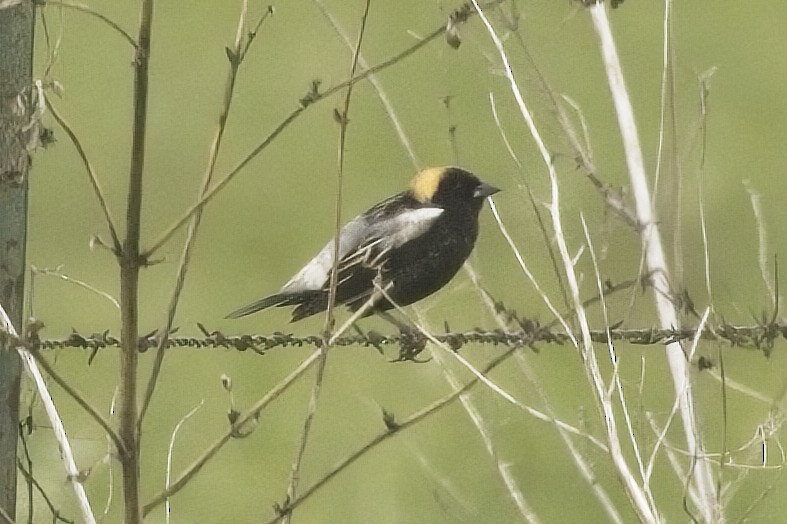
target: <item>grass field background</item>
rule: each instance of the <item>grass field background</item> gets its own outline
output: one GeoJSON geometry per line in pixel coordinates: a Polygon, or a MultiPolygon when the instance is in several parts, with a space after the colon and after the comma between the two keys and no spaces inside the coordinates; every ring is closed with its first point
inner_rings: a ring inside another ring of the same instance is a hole
{"type": "MultiPolygon", "coordinates": [[[[785,252],[787,173],[787,55],[783,54],[787,4],[771,1],[760,5],[676,3],[672,17],[672,63],[656,210],[673,272],[671,285],[689,295],[700,314],[712,304],[715,322],[754,324],[774,312],[758,261],[762,248],[773,279],[774,256],[785,252]],[[712,296],[708,297],[699,201],[703,198],[712,296]],[[700,108],[700,77],[709,77],[706,118],[700,108]],[[756,221],[751,194],[758,194],[762,223],[756,221]]],[[[475,16],[460,27],[461,45],[455,50],[441,37],[377,75],[416,156],[409,156],[375,90],[366,82],[357,83],[350,105],[342,207],[346,220],[404,187],[418,167],[458,163],[504,191],[494,197],[502,218],[546,295],[561,303],[552,265],[524,185],[531,187],[539,207],[551,198],[548,175],[517,108],[497,54],[481,21],[475,16]],[[504,146],[499,129],[503,128],[523,165],[518,170],[504,146]],[[491,114],[490,93],[496,102],[500,128],[491,114]]],[[[574,465],[553,426],[528,415],[484,386],[471,390],[495,446],[492,456],[459,402],[372,450],[295,511],[295,522],[517,522],[523,519],[501,479],[495,461],[505,463],[541,522],[605,521],[607,516],[574,465]]],[[[276,290],[333,236],[339,127],[332,114],[345,103],[343,91],[308,108],[207,207],[176,319],[180,334],[198,334],[197,321],[225,333],[320,332],[322,317],[290,325],[287,310],[272,310],[236,321],[223,320],[227,312],[276,290]]],[[[636,234],[606,208],[601,196],[579,169],[551,105],[550,95],[570,97],[582,111],[599,177],[629,199],[628,180],[616,118],[590,17],[578,3],[525,1],[487,11],[505,44],[512,68],[557,165],[566,240],[575,255],[585,242],[580,217],[586,219],[604,278],[613,283],[638,278],[641,245],[636,234]],[[519,22],[508,29],[502,14],[519,22]]],[[[149,244],[195,200],[218,115],[241,2],[157,2],[154,14],[142,245],[149,244]]],[[[49,96],[79,136],[98,173],[119,223],[124,214],[132,117],[132,48],[97,18],[50,3],[37,27],[36,76],[59,82],[63,93],[49,96]]],[[[316,79],[324,91],[349,77],[352,53],[318,9],[320,3],[355,41],[364,2],[283,2],[261,27],[241,69],[216,174],[222,177],[294,109],[316,79]]],[[[758,398],[728,388],[725,409],[721,384],[706,372],[693,378],[707,450],[728,449],[733,465],[718,470],[728,520],[771,521],[787,509],[778,431],[767,443],[767,468],[735,468],[761,464],[762,444],[749,441],[770,417],[779,422],[787,373],[783,341],[767,360],[760,352],[704,341],[698,351],[718,364],[722,352],[727,378],[758,393],[758,398]]],[[[228,395],[220,383],[222,373],[232,378],[235,407],[245,409],[309,355],[310,348],[279,348],[260,356],[249,351],[178,349],[170,351],[143,432],[142,490],[145,501],[164,488],[168,440],[175,426],[196,404],[204,403],[177,433],[172,473],[180,471],[227,427],[228,395]]],[[[450,391],[437,358],[424,364],[394,363],[371,348],[332,349],[301,479],[304,488],[323,476],[332,465],[383,430],[382,407],[402,419],[450,391]]],[[[262,414],[251,436],[230,442],[172,502],[172,522],[266,522],[283,499],[313,380],[309,374],[262,414]]],[[[57,143],[35,155],[30,197],[29,264],[54,269],[118,297],[118,271],[111,252],[88,248],[91,234],[108,239],[101,213],[74,147],[51,119],[57,143]]],[[[635,112],[647,168],[652,178],[658,162],[663,62],[664,3],[628,1],[609,13],[635,112]]],[[[490,377],[520,402],[543,410],[541,390],[559,419],[601,436],[598,411],[574,347],[542,344],[498,368],[490,377]],[[528,365],[539,386],[526,379],[521,366],[528,365]]],[[[119,313],[107,299],[56,278],[38,276],[32,297],[33,314],[46,323],[43,338],[119,330],[119,313]]],[[[456,4],[441,2],[372,2],[361,55],[369,65],[380,64],[443,25],[456,4]]],[[[472,264],[488,292],[525,318],[553,320],[485,208],[472,264]]],[[[646,418],[666,421],[674,400],[662,347],[619,344],[617,349],[633,422],[646,450],[655,439],[646,418]]],[[[91,470],[84,486],[99,515],[115,482],[106,523],[122,517],[118,463],[105,459],[108,445],[98,426],[53,384],[80,467],[91,470]]],[[[464,271],[444,290],[413,308],[436,330],[498,327],[464,271]]],[[[46,355],[102,412],[108,413],[117,380],[117,351],[107,348],[88,365],[88,351],[62,350],[46,355]]],[[[184,235],[182,231],[157,254],[161,262],[145,270],[141,282],[141,331],[150,332],[163,325],[184,235]]],[[[34,401],[33,414],[42,425],[28,439],[38,479],[64,514],[79,519],[49,430],[34,401]]],[[[650,291],[636,286],[609,299],[610,321],[628,328],[657,326],[650,291]]],[[[684,521],[683,486],[663,457],[654,469],[654,492],[665,520],[684,521]]],[[[578,437],[575,442],[626,521],[635,519],[607,456],[578,437]]],[[[94,0],[89,5],[135,35],[138,3],[94,0]]],[[[597,294],[592,262],[586,250],[577,262],[584,299],[597,294]]],[[[464,347],[461,354],[479,367],[503,351],[499,346],[464,347]]],[[[255,22],[268,6],[252,1],[248,20],[255,22]]],[[[390,326],[370,318],[361,327],[390,333],[390,326]]],[[[151,351],[141,356],[141,376],[146,378],[153,360],[151,351]]],[[[604,327],[599,307],[589,309],[594,328],[604,327]]],[[[44,505],[36,499],[37,522],[50,518],[44,505]]],[[[465,382],[472,376],[454,362],[447,363],[465,382]]],[[[681,430],[668,434],[679,456],[681,430]]],[[[163,505],[149,519],[163,522],[163,505]]]]}

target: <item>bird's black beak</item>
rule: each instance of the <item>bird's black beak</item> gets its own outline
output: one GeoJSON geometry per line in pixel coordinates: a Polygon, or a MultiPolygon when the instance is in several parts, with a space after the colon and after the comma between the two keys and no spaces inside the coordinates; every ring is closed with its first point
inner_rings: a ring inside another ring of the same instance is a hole
{"type": "Polygon", "coordinates": [[[476,198],[484,198],[492,195],[500,191],[500,189],[483,182],[477,186],[474,192],[473,196],[476,198]]]}

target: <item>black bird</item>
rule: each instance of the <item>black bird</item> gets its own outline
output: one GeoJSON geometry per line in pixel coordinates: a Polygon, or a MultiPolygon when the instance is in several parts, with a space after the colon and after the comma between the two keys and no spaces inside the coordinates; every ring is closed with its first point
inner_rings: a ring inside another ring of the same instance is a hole
{"type": "MultiPolygon", "coordinates": [[[[451,280],[471,253],[478,234],[478,217],[485,198],[500,190],[481,181],[471,173],[458,167],[438,167],[421,170],[411,181],[410,188],[375,205],[346,224],[340,231],[339,258],[335,304],[345,304],[352,312],[361,308],[375,292],[375,282],[386,291],[387,298],[378,293],[373,304],[363,316],[384,312],[394,307],[391,301],[400,306],[411,304],[437,291],[451,280]]],[[[276,293],[230,313],[226,318],[237,318],[271,307],[294,306],[292,322],[325,311],[328,307],[330,280],[334,256],[334,241],[332,240],[276,293]]]]}

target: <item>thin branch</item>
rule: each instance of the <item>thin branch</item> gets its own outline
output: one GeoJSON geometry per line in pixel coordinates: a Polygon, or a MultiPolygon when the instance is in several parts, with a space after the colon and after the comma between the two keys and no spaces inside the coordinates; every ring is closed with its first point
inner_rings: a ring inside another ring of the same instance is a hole
{"type": "MultiPolygon", "coordinates": [[[[402,421],[397,421],[392,417],[386,417],[385,423],[388,428],[355,451],[340,461],[322,477],[295,499],[288,501],[285,507],[278,508],[278,514],[266,523],[273,524],[283,519],[286,514],[291,512],[360,458],[383,442],[434,414],[458,398],[472,387],[479,382],[479,378],[473,378],[460,388],[456,390],[418,411],[402,421]]],[[[481,372],[485,375],[513,354],[518,348],[510,348],[487,365],[481,372]]]]}
{"type": "Polygon", "coordinates": [[[557,95],[531,53],[525,42],[518,25],[515,21],[507,20],[509,28],[524,53],[529,63],[528,68],[533,70],[542,89],[548,98],[553,110],[557,115],[557,119],[572,149],[574,159],[587,178],[602,195],[607,206],[627,224],[632,228],[636,228],[636,218],[633,212],[611,186],[600,178],[593,160],[588,127],[579,104],[565,94],[557,95]],[[577,115],[580,121],[584,140],[580,140],[579,136],[571,122],[562,102],[566,102],[577,115]]]}
{"type": "Polygon", "coordinates": [[[728,398],[728,390],[726,382],[726,377],[724,351],[722,347],[718,347],[719,372],[721,379],[720,389],[721,395],[721,414],[722,418],[721,425],[721,452],[718,460],[719,466],[716,488],[717,492],[717,504],[722,505],[722,489],[725,477],[725,470],[729,453],[728,442],[729,422],[728,417],[729,413],[728,398]]]}
{"type": "MultiPolygon", "coordinates": [[[[244,0],[239,17],[233,49],[228,50],[229,65],[223,102],[213,140],[209,152],[207,165],[197,199],[202,198],[212,182],[216,164],[229,115],[239,68],[245,58],[251,44],[262,23],[272,14],[272,8],[268,9],[260,18],[254,30],[247,35],[244,33],[248,6],[248,0],[244,0]]],[[[188,228],[186,240],[182,251],[164,326],[159,331],[159,343],[143,401],[138,423],[141,425],[151,401],[161,370],[168,340],[185,280],[193,247],[201,220],[203,208],[200,208],[192,217],[188,228]]]]}
{"type": "MultiPolygon", "coordinates": [[[[112,506],[115,488],[113,461],[108,459],[105,463],[107,467],[107,493],[103,511],[103,517],[106,518],[112,506]]],[[[119,390],[118,391],[117,385],[114,389],[108,412],[110,419],[115,415],[117,399],[119,390]]],[[[105,437],[107,440],[107,451],[105,457],[111,457],[113,453],[112,442],[109,437],[105,437]]]]}
{"type": "Polygon", "coordinates": [[[25,477],[27,486],[28,522],[33,522],[35,506],[33,498],[33,488],[36,487],[41,493],[46,503],[52,508],[54,508],[44,490],[40,488],[33,475],[34,465],[32,458],[31,458],[26,436],[29,432],[29,428],[20,423],[19,426],[19,442],[21,443],[27,467],[25,468],[21,458],[17,457],[18,467],[23,473],[25,477]]]}
{"type": "MultiPolygon", "coordinates": [[[[335,218],[334,251],[329,283],[329,295],[323,331],[323,342],[320,346],[320,357],[301,434],[297,451],[290,474],[287,492],[287,500],[292,500],[296,498],[300,472],[306,448],[311,432],[312,423],[316,413],[327,361],[328,344],[334,320],[333,315],[340,258],[340,237],[342,218],[342,201],[344,166],[346,147],[346,138],[349,119],[349,111],[353,88],[360,55],[360,51],[366,27],[371,0],[367,0],[361,21],[358,38],[353,52],[349,83],[347,87],[343,110],[339,117],[340,130],[339,135],[337,181],[335,201],[335,218]]],[[[289,524],[292,513],[288,512],[283,519],[289,524]]]]}
{"type": "Polygon", "coordinates": [[[80,280],[71,277],[63,273],[60,267],[54,269],[44,268],[39,268],[32,264],[31,269],[31,274],[36,275],[44,275],[54,277],[88,290],[104,298],[112,303],[115,308],[120,309],[120,306],[117,300],[113,296],[106,292],[99,289],[92,285],[80,280]]]}
{"type": "Polygon", "coordinates": [[[7,524],[15,524],[15,522],[13,518],[6,512],[4,508],[0,507],[0,515],[7,524]]]}
{"type": "MultiPolygon", "coordinates": [[[[522,177],[531,207],[536,217],[553,269],[554,274],[563,299],[563,304],[566,309],[570,310],[570,303],[562,275],[552,244],[540,207],[537,203],[528,179],[524,175],[522,177]]],[[[523,167],[511,144],[498,116],[497,107],[493,94],[490,90],[489,95],[490,105],[494,121],[503,142],[509,155],[516,165],[519,172],[523,173],[523,167]]],[[[505,229],[500,218],[496,214],[496,219],[501,230],[505,229]]],[[[512,239],[508,244],[513,247],[512,239]]]]}
{"type": "MultiPolygon", "coordinates": [[[[668,269],[649,190],[633,109],[625,84],[620,62],[604,4],[593,4],[588,9],[599,40],[599,44],[612,95],[625,152],[630,183],[632,188],[640,231],[640,236],[643,252],[654,291],[654,298],[661,327],[673,327],[679,325],[675,308],[670,290],[668,269]]],[[[688,387],[689,373],[688,363],[680,343],[667,345],[667,358],[670,368],[676,398],[680,400],[680,410],[685,437],[690,451],[699,455],[704,454],[698,423],[694,411],[694,398],[692,388],[688,387]]],[[[723,509],[716,505],[715,488],[709,464],[699,461],[693,480],[699,498],[695,500],[704,520],[709,522],[723,520],[723,509]]]]}
{"type": "MultiPolygon", "coordinates": [[[[700,153],[698,201],[701,234],[702,232],[705,276],[706,290],[708,298],[708,303],[713,304],[713,297],[711,281],[709,248],[709,244],[706,225],[705,206],[705,181],[706,177],[705,160],[707,149],[707,98],[709,91],[709,80],[714,70],[712,69],[699,76],[700,88],[701,124],[701,136],[700,153]]],[[[668,5],[672,0],[667,0],[668,5]]]]}
{"type": "Polygon", "coordinates": [[[125,453],[124,444],[119,435],[107,419],[103,417],[99,411],[90,404],[82,393],[75,388],[55,370],[39,351],[33,351],[29,353],[46,373],[89,415],[105,432],[114,444],[119,454],[125,453]]]}
{"type": "MultiPolygon", "coordinates": [[[[619,359],[610,335],[607,345],[613,369],[613,375],[610,381],[610,387],[606,394],[611,399],[613,386],[617,394],[631,446],[639,471],[643,491],[653,509],[657,507],[650,484],[646,481],[644,464],[642,454],[632,422],[619,372],[619,359]]],[[[581,213],[581,224],[593,265],[596,283],[600,298],[601,308],[605,326],[608,332],[610,324],[601,276],[601,272],[585,217],[581,213]]]]}
{"type": "Polygon", "coordinates": [[[445,31],[445,26],[441,26],[418,42],[391,58],[358,74],[354,79],[344,81],[322,93],[318,92],[310,93],[308,100],[304,100],[300,106],[289,113],[271,132],[226,175],[206,192],[204,196],[171,225],[144,251],[143,255],[148,258],[157,251],[201,208],[205,205],[229,183],[246,165],[271,144],[276,137],[282,132],[308,108],[317,103],[322,101],[345,88],[400,62],[442,35],[445,31]]]}
{"type": "Polygon", "coordinates": [[[517,247],[502,220],[498,212],[493,200],[489,199],[489,204],[497,225],[515,256],[522,270],[530,281],[548,308],[559,322],[574,345],[578,344],[566,319],[563,317],[552,303],[548,296],[542,289],[533,275],[528,268],[520,251],[517,247]]]}
{"type": "Polygon", "coordinates": [[[342,113],[339,115],[340,127],[338,153],[338,163],[335,214],[335,230],[332,269],[330,277],[328,306],[326,310],[325,332],[328,333],[333,320],[333,312],[338,276],[338,266],[340,259],[340,240],[343,180],[347,128],[349,121],[349,110],[360,53],[361,46],[365,32],[366,24],[371,0],[367,0],[360,27],[358,39],[353,53],[351,69],[342,113]]]}
{"type": "MultiPolygon", "coordinates": [[[[666,136],[667,107],[668,92],[674,97],[675,93],[673,87],[669,81],[672,79],[671,40],[672,31],[671,27],[672,13],[672,0],[664,0],[664,14],[662,34],[663,43],[662,48],[662,58],[659,113],[658,140],[656,159],[656,165],[654,171],[653,193],[656,193],[661,175],[665,136],[666,136]]],[[[674,140],[677,134],[673,131],[672,135],[674,140]]],[[[674,99],[670,102],[674,110],[674,99]]],[[[674,117],[672,121],[673,127],[675,124],[674,117]]],[[[673,155],[677,152],[673,150],[673,155]]]]}
{"type": "MultiPolygon", "coordinates": [[[[390,303],[394,305],[398,312],[407,318],[426,338],[456,360],[492,391],[519,409],[537,419],[552,423],[566,431],[583,437],[603,451],[608,452],[608,448],[599,440],[593,436],[558,419],[553,418],[534,408],[519,401],[477,369],[466,359],[445,342],[440,340],[426,329],[422,324],[408,317],[406,312],[382,289],[380,291],[390,303]]],[[[490,202],[492,197],[487,197],[490,202]]]]}
{"type": "MultiPolygon", "coordinates": [[[[571,434],[558,425],[554,426],[568,451],[577,468],[578,472],[596,497],[603,510],[607,513],[610,522],[617,524],[622,524],[623,520],[619,512],[604,486],[597,481],[596,475],[591,464],[583,455],[571,434]]],[[[548,416],[557,419],[547,394],[539,383],[538,379],[524,356],[524,352],[515,352],[515,359],[523,375],[533,388],[543,404],[544,413],[548,416]]],[[[475,273],[470,272],[470,276],[481,298],[492,313],[500,329],[506,329],[508,321],[496,305],[492,297],[479,286],[475,273]]]]}
{"type": "MultiPolygon", "coordinates": [[[[17,459],[17,465],[22,474],[30,486],[35,488],[38,493],[44,500],[52,515],[52,522],[63,522],[67,524],[74,524],[74,521],[66,518],[61,515],[60,511],[54,504],[41,485],[34,477],[32,473],[32,469],[26,469],[21,459],[17,459]]],[[[32,493],[31,490],[29,502],[30,505],[28,517],[28,522],[34,522],[33,516],[32,493]]],[[[28,456],[28,468],[32,465],[28,456]]],[[[14,524],[14,521],[9,519],[7,522],[14,524]]],[[[0,514],[5,517],[5,514],[0,514]]]]}
{"type": "Polygon", "coordinates": [[[76,149],[79,156],[82,161],[87,173],[91,185],[97,198],[111,236],[113,248],[116,254],[120,253],[121,249],[121,245],[115,224],[105,195],[93,166],[88,157],[78,137],[66,120],[60,114],[57,109],[53,106],[48,97],[41,102],[46,104],[54,118],[66,133],[76,149]]]}
{"type": "MultiPolygon", "coordinates": [[[[298,445],[295,458],[292,464],[288,482],[286,500],[292,500],[296,498],[298,484],[300,480],[300,472],[308,441],[311,434],[312,423],[317,410],[317,406],[321,390],[327,359],[327,348],[325,344],[321,344],[318,349],[319,353],[319,359],[317,365],[317,369],[312,387],[306,414],[298,441],[298,445]]],[[[292,515],[288,513],[285,518],[285,522],[289,522],[292,515]]]]}
{"type": "Polygon", "coordinates": [[[745,180],[744,185],[746,190],[749,194],[753,214],[757,228],[758,238],[758,261],[761,275],[764,285],[772,304],[777,304],[777,295],[772,283],[773,280],[770,275],[768,251],[768,237],[767,230],[761,203],[761,195],[753,186],[750,180],[745,180]]]}
{"type": "Polygon", "coordinates": [[[34,357],[22,344],[18,344],[18,335],[11,321],[4,308],[0,304],[0,331],[15,339],[7,342],[6,347],[12,347],[16,346],[16,350],[25,365],[28,375],[32,378],[49,420],[62,457],[69,482],[74,490],[83,519],[88,524],[95,524],[95,518],[84,488],[79,479],[79,472],[74,459],[73,452],[60,416],[39,370],[34,357]]]}
{"type": "Polygon", "coordinates": [[[618,477],[638,516],[644,522],[656,522],[657,516],[647,497],[634,478],[622,453],[616,427],[614,411],[603,384],[591,339],[589,326],[579,293],[579,287],[572,260],[569,254],[562,228],[559,201],[559,192],[554,164],[521,94],[502,43],[488,19],[481,9],[476,0],[471,0],[493,42],[499,54],[505,70],[505,74],[520,111],[537,146],[548,172],[552,190],[552,199],[549,208],[559,252],[563,261],[567,283],[576,311],[576,315],[582,334],[582,343],[575,346],[580,350],[591,383],[594,387],[603,415],[602,419],[609,448],[609,455],[615,467],[618,477]]]}
{"type": "MultiPolygon", "coordinates": [[[[218,452],[230,439],[239,435],[247,424],[258,418],[261,411],[282,394],[317,361],[321,354],[321,349],[317,349],[299,364],[297,368],[278,383],[248,409],[237,416],[225,433],[204,450],[202,454],[187,467],[170,486],[156,495],[143,508],[143,516],[148,515],[150,511],[187,485],[208,461],[212,459],[218,452]]],[[[337,339],[361,316],[366,313],[373,304],[374,295],[329,339],[329,344],[335,344],[337,339]]],[[[322,338],[317,338],[318,343],[322,345],[322,338]]]]}
{"type": "Polygon", "coordinates": [[[87,5],[67,0],[38,0],[39,3],[45,5],[53,5],[71,9],[84,13],[99,19],[122,36],[130,45],[136,49],[138,45],[134,38],[116,23],[104,15],[96,11],[87,5]]]}
{"type": "MultiPolygon", "coordinates": [[[[41,23],[44,35],[44,40],[46,44],[46,64],[43,70],[42,78],[48,78],[55,64],[62,45],[64,30],[62,8],[58,13],[60,16],[60,23],[58,27],[57,35],[54,41],[54,45],[52,44],[47,21],[46,12],[45,10],[41,10],[41,23]]],[[[40,80],[35,83],[39,84],[40,80]]]]}
{"type": "MultiPolygon", "coordinates": [[[[734,391],[751,400],[755,400],[768,406],[773,406],[777,400],[772,397],[764,394],[746,385],[734,380],[728,376],[724,378],[725,388],[729,391],[734,391]]],[[[703,371],[721,384],[722,378],[719,372],[714,369],[708,369],[703,371]]]]}
{"type": "MultiPolygon", "coordinates": [[[[670,445],[668,438],[666,436],[666,429],[659,428],[654,415],[645,411],[645,418],[648,422],[654,435],[662,441],[659,444],[663,449],[668,462],[669,463],[676,478],[680,482],[684,482],[687,477],[687,473],[674,447],[670,445]]],[[[666,425],[669,426],[676,413],[673,411],[670,415],[669,419],[666,425]]],[[[654,460],[655,455],[652,454],[651,459],[654,460]]],[[[694,490],[690,485],[689,490],[694,490]]],[[[647,467],[652,468],[651,463],[647,467]]]]}
{"type": "MultiPolygon", "coordinates": [[[[174,450],[175,440],[177,435],[184,423],[194,415],[204,404],[204,398],[193,408],[180,419],[176,425],[170,437],[167,454],[166,469],[166,476],[165,487],[169,487],[171,477],[172,465],[172,458],[174,450]]],[[[165,515],[166,523],[169,524],[170,520],[171,512],[169,497],[165,502],[165,515]]]]}
{"type": "MultiPolygon", "coordinates": [[[[378,96],[382,104],[392,123],[401,143],[405,149],[414,167],[418,168],[420,164],[412,144],[408,138],[391,102],[382,86],[378,76],[374,74],[370,74],[367,78],[378,96]]],[[[327,20],[336,33],[340,36],[349,49],[352,50],[354,45],[344,29],[330,11],[325,6],[322,0],[312,0],[317,6],[320,12],[327,20]]],[[[364,70],[370,69],[368,63],[364,58],[363,53],[359,54],[358,64],[364,70]]]]}
{"type": "Polygon", "coordinates": [[[143,515],[147,516],[153,509],[179,491],[188,484],[207,462],[213,458],[223,446],[239,433],[247,423],[257,418],[260,412],[283,393],[316,362],[320,354],[320,350],[314,350],[312,354],[300,363],[298,367],[272,388],[267,393],[248,409],[239,415],[226,431],[210,445],[169,485],[162,491],[153,497],[143,508],[143,515]]]}
{"type": "MultiPolygon", "coordinates": [[[[509,496],[514,502],[522,518],[529,523],[538,524],[541,520],[534,509],[524,496],[516,478],[512,475],[508,464],[500,458],[493,440],[493,429],[484,418],[481,410],[468,394],[464,393],[458,397],[463,407],[482,440],[485,450],[496,469],[504,485],[509,496]]],[[[443,373],[444,377],[454,391],[459,390],[462,386],[455,374],[449,369],[446,363],[444,353],[440,352],[433,352],[435,359],[443,373]]]]}

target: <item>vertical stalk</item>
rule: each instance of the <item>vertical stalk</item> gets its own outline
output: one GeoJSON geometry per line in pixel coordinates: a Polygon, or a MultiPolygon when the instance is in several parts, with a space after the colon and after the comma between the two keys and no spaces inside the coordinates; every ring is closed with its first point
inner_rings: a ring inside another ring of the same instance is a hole
{"type": "MultiPolygon", "coordinates": [[[[28,174],[30,149],[35,143],[38,127],[30,124],[35,111],[31,101],[34,12],[33,1],[0,8],[0,226],[0,303],[9,314],[11,322],[20,332],[23,318],[25,259],[27,216],[28,174]]],[[[0,514],[5,519],[16,519],[17,479],[16,461],[19,420],[19,400],[21,363],[17,353],[0,346],[0,514]]]]}
{"type": "Polygon", "coordinates": [[[124,451],[121,457],[126,524],[138,523],[142,521],[139,487],[139,441],[137,399],[138,331],[138,293],[139,271],[144,262],[140,256],[140,236],[143,174],[144,170],[148,85],[148,71],[153,4],[153,0],[144,0],[142,4],[138,41],[134,63],[134,112],[132,145],[126,216],[126,235],[119,258],[121,285],[122,344],[120,372],[119,432],[124,445],[124,451]]]}
{"type": "MultiPolygon", "coordinates": [[[[670,285],[670,276],[645,168],[633,109],[626,86],[616,46],[604,4],[593,4],[589,10],[597,35],[622,138],[639,229],[641,243],[657,311],[660,327],[664,329],[681,328],[670,285]]],[[[703,522],[724,522],[724,508],[716,503],[717,498],[716,489],[710,464],[707,459],[695,407],[694,392],[691,381],[691,365],[680,342],[672,342],[666,346],[666,355],[673,382],[673,387],[683,424],[687,452],[692,462],[689,481],[697,494],[694,501],[703,522]]]]}

